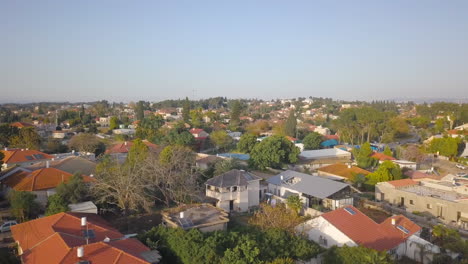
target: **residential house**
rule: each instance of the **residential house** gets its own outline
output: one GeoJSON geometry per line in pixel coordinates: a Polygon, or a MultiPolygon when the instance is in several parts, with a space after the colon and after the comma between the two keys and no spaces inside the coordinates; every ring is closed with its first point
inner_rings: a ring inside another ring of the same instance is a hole
{"type": "Polygon", "coordinates": [[[205,183],[206,187],[206,196],[217,199],[216,206],[224,210],[229,212],[233,211],[242,212],[248,211],[249,208],[259,205],[261,195],[260,190],[260,182],[261,178],[246,171],[234,169],[210,179],[205,183]]]}
{"type": "Polygon", "coordinates": [[[307,168],[312,169],[317,169],[321,167],[333,164],[338,163],[348,164],[352,162],[351,159],[351,152],[346,151],[338,148],[333,148],[329,149],[310,150],[302,151],[299,155],[299,159],[298,166],[307,168]]]}
{"type": "Polygon", "coordinates": [[[396,160],[392,160],[393,163],[399,165],[400,168],[406,168],[414,170],[417,170],[418,164],[415,162],[410,161],[406,160],[398,160],[394,159],[396,160]]]}
{"type": "Polygon", "coordinates": [[[189,132],[193,135],[196,140],[203,140],[207,138],[208,138],[209,134],[202,129],[192,128],[189,132]]]}
{"type": "Polygon", "coordinates": [[[20,129],[23,128],[30,128],[30,127],[34,128],[36,127],[32,124],[25,122],[13,122],[15,123],[11,123],[10,126],[16,127],[20,129]]]}
{"type": "Polygon", "coordinates": [[[398,259],[404,256],[426,264],[431,263],[434,255],[440,252],[440,248],[419,237],[422,228],[401,214],[394,216],[388,218],[381,223],[377,223],[353,206],[348,206],[321,215],[298,226],[296,230],[327,249],[333,246],[341,247],[345,245],[352,247],[359,245],[380,251],[385,251],[392,255],[398,259]],[[426,252],[420,252],[423,248],[426,252]]]}
{"type": "MultiPolygon", "coordinates": [[[[114,145],[108,149],[107,149],[105,153],[110,155],[115,158],[121,163],[123,163],[126,159],[129,151],[133,145],[133,141],[125,141],[114,145]]],[[[150,152],[158,154],[162,149],[157,145],[150,142],[146,140],[141,141],[149,148],[150,152]]]]}
{"type": "Polygon", "coordinates": [[[99,117],[96,121],[97,124],[100,124],[101,127],[109,127],[110,123],[110,117],[99,117]]]}
{"type": "MultiPolygon", "coordinates": [[[[55,189],[59,184],[68,182],[72,176],[72,174],[53,168],[43,168],[31,172],[23,171],[19,171],[3,179],[2,183],[12,189],[19,191],[24,191],[33,192],[36,196],[36,200],[41,206],[45,207],[47,204],[48,197],[56,193],[55,189]]],[[[82,176],[85,183],[94,181],[93,177],[87,176],[82,176]]]]}
{"type": "Polygon", "coordinates": [[[18,253],[23,264],[31,264],[43,263],[52,264],[103,263],[113,263],[154,264],[159,263],[161,256],[157,250],[151,250],[138,240],[130,235],[124,235],[96,214],[76,213],[60,213],[19,224],[11,227],[12,235],[18,246],[18,253]]]}
{"type": "Polygon", "coordinates": [[[223,210],[208,204],[193,204],[189,205],[185,205],[165,210],[161,213],[163,218],[162,222],[166,227],[177,228],[181,228],[185,230],[193,229],[197,229],[202,232],[225,231],[227,230],[227,224],[229,221],[228,214],[223,210]]]}
{"type": "Polygon", "coordinates": [[[331,179],[349,181],[353,180],[357,175],[367,176],[370,172],[368,171],[363,169],[356,166],[348,165],[339,163],[335,163],[337,164],[334,164],[322,167],[317,170],[319,176],[325,176],[333,178],[331,179]]]}
{"type": "Polygon", "coordinates": [[[197,153],[196,160],[196,166],[199,168],[204,170],[209,168],[212,165],[219,161],[226,159],[225,157],[221,157],[216,155],[212,155],[200,153],[197,153]]]}
{"type": "Polygon", "coordinates": [[[375,195],[377,201],[384,201],[396,206],[404,208],[410,212],[418,212],[428,214],[439,219],[441,221],[448,224],[452,224],[468,230],[468,185],[462,181],[458,181],[454,177],[451,181],[437,181],[433,180],[415,181],[411,179],[406,179],[377,183],[375,187],[375,195]]]}
{"type": "Polygon", "coordinates": [[[95,174],[96,164],[93,160],[94,160],[94,155],[88,157],[90,158],[84,158],[87,156],[78,156],[72,155],[62,156],[62,154],[57,154],[53,160],[47,161],[39,162],[31,166],[24,167],[30,171],[48,167],[53,168],[64,171],[71,174],[79,173],[83,175],[91,176],[95,174]]]}
{"type": "Polygon", "coordinates": [[[22,149],[11,149],[5,148],[4,150],[0,150],[4,155],[2,167],[4,169],[9,168],[15,166],[29,166],[42,161],[51,160],[53,156],[36,150],[22,149]]]}
{"type": "Polygon", "coordinates": [[[268,184],[268,192],[272,195],[272,199],[283,201],[292,195],[298,195],[304,204],[303,213],[312,215],[316,214],[316,210],[332,210],[353,204],[353,199],[351,195],[351,188],[349,184],[327,179],[317,176],[302,173],[290,170],[286,170],[266,180],[268,184]]]}
{"type": "Polygon", "coordinates": [[[380,161],[378,162],[381,163],[384,161],[391,160],[389,161],[397,160],[394,157],[384,154],[380,152],[374,152],[369,156],[376,159],[380,161]]]}

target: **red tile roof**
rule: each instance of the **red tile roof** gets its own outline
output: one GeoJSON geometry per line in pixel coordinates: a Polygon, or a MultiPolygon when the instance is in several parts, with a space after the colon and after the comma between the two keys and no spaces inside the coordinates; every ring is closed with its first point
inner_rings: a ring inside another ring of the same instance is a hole
{"type": "Polygon", "coordinates": [[[421,230],[421,228],[409,219],[401,215],[393,216],[388,218],[379,225],[352,205],[346,208],[348,208],[355,212],[354,216],[343,208],[320,215],[325,219],[356,243],[360,245],[380,251],[389,250],[394,248],[406,240],[408,237],[421,230]],[[409,231],[406,233],[397,227],[401,227],[409,231]],[[395,225],[392,225],[392,219],[395,219],[395,225]]]}
{"type": "Polygon", "coordinates": [[[15,123],[11,123],[10,126],[16,127],[18,128],[31,127],[35,127],[34,125],[29,123],[23,122],[13,122],[15,123]]]}
{"type": "Polygon", "coordinates": [[[333,135],[325,135],[324,137],[329,140],[332,139],[339,140],[339,135],[335,135],[337,134],[333,135]]]}
{"type": "Polygon", "coordinates": [[[17,163],[28,162],[35,162],[43,160],[51,159],[54,157],[52,156],[47,154],[36,150],[9,149],[7,150],[0,150],[5,156],[2,161],[7,164],[17,163]]]}
{"type": "Polygon", "coordinates": [[[205,130],[201,129],[191,128],[189,132],[193,134],[198,134],[204,131],[205,130]]]}
{"type": "Polygon", "coordinates": [[[45,263],[62,263],[73,264],[78,263],[77,252],[77,246],[84,246],[84,258],[92,263],[149,263],[140,256],[140,254],[150,250],[136,239],[122,239],[123,235],[98,216],[94,214],[74,213],[60,213],[54,215],[26,222],[12,227],[12,234],[14,238],[19,244],[23,252],[21,256],[22,262],[26,264],[45,263]],[[87,216],[88,230],[94,230],[95,238],[90,238],[87,245],[86,239],[83,236],[81,225],[81,217],[87,216]],[[102,242],[106,238],[110,238],[111,242],[102,242]]]}
{"type": "MultiPolygon", "coordinates": [[[[129,141],[125,141],[114,145],[110,148],[106,150],[106,154],[124,153],[128,153],[128,152],[133,145],[133,142],[129,141]]],[[[146,140],[141,141],[153,151],[157,151],[158,149],[158,145],[152,143],[146,140]]]]}
{"type": "Polygon", "coordinates": [[[410,186],[414,185],[418,185],[418,182],[415,181],[411,179],[403,179],[399,180],[390,181],[386,182],[394,186],[395,187],[399,188],[400,187],[410,186]]]}
{"type": "Polygon", "coordinates": [[[386,155],[382,153],[375,152],[369,156],[377,159],[381,161],[392,160],[396,160],[396,159],[390,156],[386,155]]]}
{"type": "Polygon", "coordinates": [[[414,180],[427,179],[432,179],[439,180],[443,177],[442,176],[438,176],[433,174],[428,174],[418,171],[410,170],[404,173],[404,174],[410,178],[414,180]]]}
{"type": "MultiPolygon", "coordinates": [[[[50,189],[57,187],[60,183],[64,182],[68,182],[72,175],[72,174],[66,172],[55,168],[43,168],[34,171],[28,174],[20,173],[17,175],[12,175],[7,178],[13,177],[12,180],[5,181],[5,184],[18,191],[34,191],[50,189]]],[[[95,180],[88,176],[82,176],[85,183],[86,182],[91,182],[95,180]]]]}

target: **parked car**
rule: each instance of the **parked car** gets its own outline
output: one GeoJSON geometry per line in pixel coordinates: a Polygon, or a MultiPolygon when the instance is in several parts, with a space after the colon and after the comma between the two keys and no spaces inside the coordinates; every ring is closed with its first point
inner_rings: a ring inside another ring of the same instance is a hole
{"type": "Polygon", "coordinates": [[[455,166],[460,169],[465,170],[466,169],[465,166],[464,166],[460,164],[456,164],[455,166]]]}
{"type": "Polygon", "coordinates": [[[13,226],[17,224],[17,222],[13,220],[11,221],[7,221],[3,223],[0,227],[0,231],[1,233],[10,231],[12,225],[13,226]]]}
{"type": "Polygon", "coordinates": [[[463,177],[467,176],[467,173],[463,172],[459,172],[461,173],[457,173],[456,176],[459,177],[463,177]]]}

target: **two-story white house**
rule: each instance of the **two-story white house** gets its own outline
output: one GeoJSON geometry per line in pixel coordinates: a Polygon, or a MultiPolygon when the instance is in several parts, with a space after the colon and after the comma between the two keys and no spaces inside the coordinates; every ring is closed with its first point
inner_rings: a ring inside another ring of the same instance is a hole
{"type": "Polygon", "coordinates": [[[206,187],[206,196],[217,199],[216,206],[228,212],[234,211],[241,212],[245,212],[251,207],[259,205],[261,193],[260,188],[260,182],[261,178],[243,170],[234,169],[210,179],[205,183],[206,187]]]}

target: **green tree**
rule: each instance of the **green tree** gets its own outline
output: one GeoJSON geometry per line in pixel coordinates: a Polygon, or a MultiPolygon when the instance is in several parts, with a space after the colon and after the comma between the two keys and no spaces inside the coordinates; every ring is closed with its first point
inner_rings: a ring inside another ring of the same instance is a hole
{"type": "Polygon", "coordinates": [[[290,111],[289,115],[285,123],[285,129],[284,127],[285,133],[286,135],[292,137],[296,137],[297,121],[294,111],[290,111]]]}
{"type": "Polygon", "coordinates": [[[160,130],[160,128],[164,125],[165,121],[161,115],[151,115],[151,116],[144,118],[139,124],[136,130],[136,137],[140,138],[141,139],[147,139],[151,141],[152,142],[157,142],[163,136],[160,130]]]}
{"type": "Polygon", "coordinates": [[[239,100],[234,100],[236,101],[233,101],[231,109],[230,124],[231,126],[235,127],[239,126],[240,122],[240,116],[242,109],[240,108],[242,108],[241,104],[239,100]]]}
{"type": "Polygon", "coordinates": [[[195,139],[191,133],[185,130],[181,130],[176,128],[172,128],[167,134],[164,138],[165,143],[169,145],[179,145],[191,147],[195,144],[195,139]]]}
{"type": "Polygon", "coordinates": [[[304,148],[306,150],[315,150],[320,148],[320,144],[322,141],[323,136],[320,134],[316,132],[312,132],[308,134],[307,135],[303,140],[304,148]]]}
{"type": "Polygon", "coordinates": [[[246,133],[241,136],[237,146],[238,151],[242,152],[243,153],[250,153],[256,144],[258,143],[257,138],[254,134],[248,133],[246,133]]]}
{"type": "Polygon", "coordinates": [[[340,247],[334,246],[327,251],[324,255],[324,264],[353,264],[357,263],[366,264],[389,264],[393,263],[389,255],[385,252],[381,252],[371,249],[360,246],[356,247],[350,247],[346,246],[340,247]]]}
{"type": "Polygon", "coordinates": [[[67,204],[73,203],[77,203],[85,201],[89,195],[88,188],[83,179],[82,175],[78,172],[71,176],[68,182],[62,183],[57,186],[56,190],[56,194],[67,204]]]}
{"type": "Polygon", "coordinates": [[[40,141],[41,143],[40,137],[36,131],[35,128],[31,127],[26,127],[19,130],[19,134],[17,136],[13,136],[11,139],[11,146],[14,147],[18,148],[39,149],[40,141]]]}
{"type": "Polygon", "coordinates": [[[47,217],[48,216],[58,213],[63,212],[65,212],[69,210],[67,202],[59,195],[57,194],[55,194],[48,197],[48,201],[46,211],[45,213],[47,217]]]}
{"type": "Polygon", "coordinates": [[[140,162],[145,160],[148,157],[149,153],[149,147],[143,143],[143,141],[139,139],[135,139],[137,140],[134,140],[132,145],[128,152],[127,158],[125,162],[127,164],[133,167],[136,164],[140,162]]]}
{"type": "Polygon", "coordinates": [[[190,115],[191,105],[189,100],[187,96],[183,103],[183,107],[182,112],[183,119],[185,123],[189,123],[190,119],[190,115]]]}
{"type": "Polygon", "coordinates": [[[383,182],[395,180],[398,180],[402,178],[402,172],[399,166],[399,165],[396,164],[390,161],[384,161],[378,168],[377,170],[367,175],[367,184],[374,185],[378,183],[379,182],[383,182]]]}
{"type": "Polygon", "coordinates": [[[236,169],[245,169],[244,165],[243,165],[236,159],[224,159],[226,160],[222,160],[215,163],[214,168],[214,175],[220,175],[231,170],[236,169]]]}
{"type": "Polygon", "coordinates": [[[250,164],[254,167],[265,170],[268,167],[277,168],[281,168],[284,164],[297,162],[300,151],[295,145],[284,137],[280,136],[274,135],[263,140],[259,143],[255,145],[250,155],[250,164]]]}
{"type": "Polygon", "coordinates": [[[12,189],[9,192],[7,197],[9,201],[11,207],[11,211],[14,216],[21,222],[28,220],[36,212],[39,207],[35,200],[37,196],[31,192],[21,191],[17,191],[12,189]]]}
{"type": "Polygon", "coordinates": [[[433,153],[437,153],[437,152],[441,155],[449,157],[453,157],[458,155],[459,147],[462,141],[461,138],[443,137],[445,138],[437,138],[432,140],[429,147],[429,151],[433,153]]]}
{"type": "Polygon", "coordinates": [[[297,195],[289,195],[291,196],[287,197],[286,202],[287,206],[293,210],[297,213],[299,214],[302,208],[303,208],[303,204],[299,196],[297,195]]]}
{"type": "Polygon", "coordinates": [[[249,220],[249,224],[257,227],[263,230],[274,229],[278,229],[286,231],[292,234],[295,232],[295,229],[303,220],[294,209],[288,209],[284,203],[280,203],[273,207],[273,206],[266,204],[260,204],[260,210],[256,211],[253,216],[249,220]]]}
{"type": "Polygon", "coordinates": [[[199,108],[190,111],[190,117],[192,126],[198,128],[202,126],[203,122],[203,115],[202,110],[203,109],[199,108]]]}
{"type": "Polygon", "coordinates": [[[111,130],[119,128],[120,121],[119,121],[118,117],[114,116],[113,115],[110,119],[109,129],[111,129],[111,130]]]}
{"type": "Polygon", "coordinates": [[[233,143],[233,141],[232,137],[228,135],[226,131],[222,130],[218,130],[213,132],[210,134],[210,140],[216,145],[217,149],[227,150],[233,143]]]}
{"type": "Polygon", "coordinates": [[[354,152],[355,158],[359,167],[364,168],[364,169],[369,168],[374,166],[379,162],[374,158],[370,157],[370,156],[373,152],[372,150],[369,142],[365,142],[365,143],[361,145],[360,149],[355,149],[354,152]]]}
{"type": "Polygon", "coordinates": [[[141,120],[140,121],[144,119],[144,101],[138,101],[138,103],[136,105],[136,110],[135,108],[136,116],[137,120],[141,120]]]}
{"type": "Polygon", "coordinates": [[[9,125],[11,124],[1,124],[0,127],[0,146],[4,147],[8,147],[11,143],[11,139],[15,136],[19,135],[19,130],[17,127],[11,126],[9,125]]]}
{"type": "Polygon", "coordinates": [[[386,146],[383,153],[384,154],[388,156],[393,157],[393,153],[391,149],[387,146],[386,146]]]}

